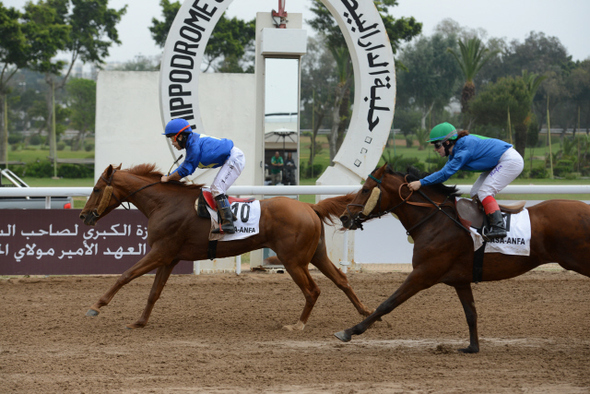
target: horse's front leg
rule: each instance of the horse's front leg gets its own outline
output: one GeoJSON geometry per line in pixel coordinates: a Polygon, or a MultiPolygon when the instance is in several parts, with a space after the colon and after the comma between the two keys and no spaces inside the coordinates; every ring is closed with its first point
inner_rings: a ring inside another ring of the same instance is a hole
{"type": "Polygon", "coordinates": [[[373,313],[360,323],[348,329],[333,334],[343,342],[347,342],[351,340],[352,335],[359,335],[363,333],[375,322],[382,319],[380,318],[389,313],[408,299],[420,291],[430,287],[438,282],[427,275],[423,275],[420,271],[415,269],[409,275],[404,282],[388,299],[381,303],[373,313]]]}
{"type": "Polygon", "coordinates": [[[463,307],[466,317],[469,329],[470,337],[470,345],[466,348],[458,350],[465,353],[479,353],[479,343],[477,325],[477,315],[472,290],[470,284],[465,284],[467,285],[455,286],[455,289],[463,307]]]}
{"type": "Polygon", "coordinates": [[[152,287],[149,295],[147,304],[140,318],[135,323],[127,325],[127,328],[131,329],[144,327],[146,325],[155,303],[159,298],[166,283],[170,276],[173,269],[180,260],[174,260],[171,264],[159,267],[157,270],[152,287]]]}
{"type": "Polygon", "coordinates": [[[151,251],[121,275],[113,286],[94,304],[91,307],[86,314],[88,316],[97,316],[100,312],[100,308],[108,304],[119,290],[125,285],[134,279],[170,262],[164,260],[153,248],[151,251]]]}

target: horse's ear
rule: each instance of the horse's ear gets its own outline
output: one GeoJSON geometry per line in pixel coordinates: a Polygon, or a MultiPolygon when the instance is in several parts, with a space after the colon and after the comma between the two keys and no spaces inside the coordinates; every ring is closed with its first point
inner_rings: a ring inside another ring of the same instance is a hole
{"type": "Polygon", "coordinates": [[[113,172],[113,165],[111,165],[113,164],[109,165],[105,171],[107,179],[109,176],[110,178],[110,176],[113,172]]]}
{"type": "Polygon", "coordinates": [[[114,169],[119,170],[122,168],[122,164],[123,163],[119,164],[119,166],[114,169]]]}

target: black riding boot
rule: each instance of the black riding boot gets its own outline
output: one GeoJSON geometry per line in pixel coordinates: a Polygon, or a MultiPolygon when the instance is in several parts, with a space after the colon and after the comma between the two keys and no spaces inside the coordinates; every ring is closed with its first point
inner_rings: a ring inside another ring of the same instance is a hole
{"type": "Polygon", "coordinates": [[[216,205],[221,219],[221,223],[220,227],[213,230],[212,233],[220,233],[220,228],[225,233],[232,234],[236,232],[235,227],[233,223],[234,218],[227,197],[223,194],[222,194],[215,197],[216,205]]]}
{"type": "Polygon", "coordinates": [[[502,214],[500,210],[491,213],[487,215],[488,225],[486,229],[485,236],[490,239],[503,238],[507,236],[507,232],[504,223],[502,214]]]}

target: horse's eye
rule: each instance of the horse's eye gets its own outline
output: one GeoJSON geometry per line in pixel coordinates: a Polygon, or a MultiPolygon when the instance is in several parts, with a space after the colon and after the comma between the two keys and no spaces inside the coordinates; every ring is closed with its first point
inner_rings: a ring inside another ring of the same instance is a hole
{"type": "Polygon", "coordinates": [[[99,193],[100,191],[101,190],[97,188],[93,188],[93,192],[95,193],[99,193]]]}
{"type": "Polygon", "coordinates": [[[364,188],[360,191],[364,194],[366,194],[370,192],[370,189],[366,188],[364,188]]]}

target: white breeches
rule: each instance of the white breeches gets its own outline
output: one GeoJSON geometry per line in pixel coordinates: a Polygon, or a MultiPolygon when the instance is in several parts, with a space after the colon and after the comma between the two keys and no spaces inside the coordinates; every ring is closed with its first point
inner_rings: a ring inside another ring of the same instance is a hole
{"type": "Polygon", "coordinates": [[[238,148],[234,146],[231,151],[229,157],[219,171],[211,185],[211,191],[213,196],[216,197],[221,194],[226,194],[228,189],[235,181],[238,178],[245,166],[245,157],[242,151],[238,148]]]}
{"type": "Polygon", "coordinates": [[[524,167],[524,162],[522,156],[513,148],[509,148],[501,157],[497,165],[491,170],[481,174],[472,187],[470,194],[472,199],[476,194],[481,202],[488,196],[493,197],[514,180],[522,171],[524,167]]]}

